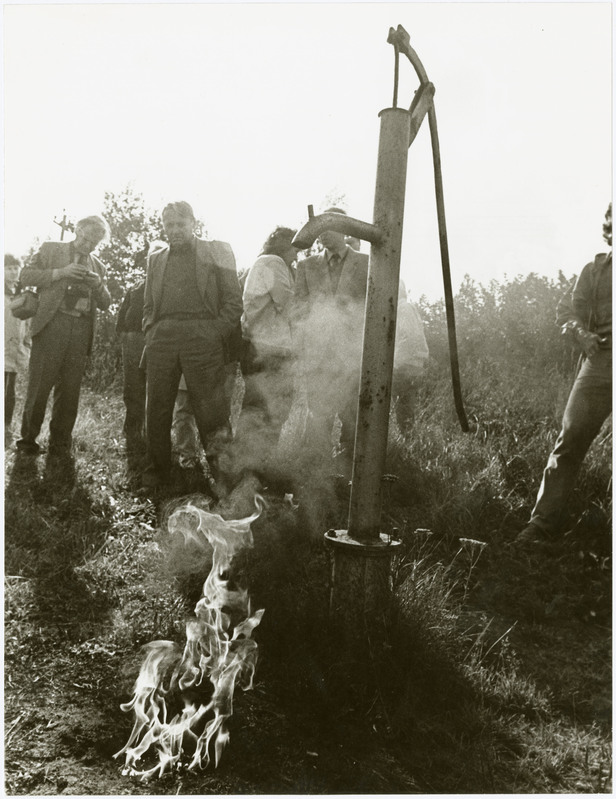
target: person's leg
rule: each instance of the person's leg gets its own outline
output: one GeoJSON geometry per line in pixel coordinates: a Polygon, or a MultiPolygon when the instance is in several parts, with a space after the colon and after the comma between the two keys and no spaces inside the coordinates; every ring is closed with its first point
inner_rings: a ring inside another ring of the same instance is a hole
{"type": "Polygon", "coordinates": [[[179,388],[177,395],[174,410],[172,428],[172,432],[175,443],[175,449],[178,455],[180,466],[184,468],[197,465],[199,461],[199,453],[198,432],[187,389],[179,388]]]}
{"type": "Polygon", "coordinates": [[[262,392],[266,405],[270,431],[272,439],[277,443],[282,427],[289,416],[294,394],[294,376],[293,359],[289,357],[273,356],[266,359],[264,366],[264,376],[262,388],[262,392]]]}
{"type": "Polygon", "coordinates": [[[146,386],[145,371],[140,366],[144,346],[143,333],[132,331],[125,335],[122,345],[123,375],[123,398],[126,410],[125,419],[123,429],[127,442],[127,446],[139,446],[143,440],[145,417],[145,398],[146,386]]]}
{"type": "Polygon", "coordinates": [[[548,533],[557,533],[570,495],[573,490],[580,467],[589,448],[611,411],[611,353],[600,352],[599,356],[585,363],[573,387],[564,412],[562,427],[555,446],[549,457],[529,524],[533,525],[548,533]]]}
{"type": "Polygon", "coordinates": [[[358,407],[359,381],[359,375],[349,375],[341,386],[340,398],[338,408],[338,413],[341,423],[340,443],[342,448],[342,461],[343,465],[350,475],[354,454],[358,407]]]}
{"type": "Polygon", "coordinates": [[[70,330],[66,315],[57,313],[39,334],[33,337],[28,372],[28,382],[21,426],[21,437],[17,444],[18,449],[38,451],[36,440],[44,420],[48,397],[60,371],[70,330]]]}
{"type": "Polygon", "coordinates": [[[59,448],[68,448],[71,444],[72,431],[77,417],[81,383],[86,366],[91,325],[89,318],[67,316],[69,323],[69,328],[64,358],[54,388],[52,415],[50,422],[50,447],[59,448]]]}
{"type": "Polygon", "coordinates": [[[167,481],[171,466],[171,429],[174,406],[181,375],[181,369],[177,352],[177,342],[178,336],[177,323],[165,320],[156,324],[149,342],[146,346],[147,393],[146,406],[146,428],[147,466],[143,477],[144,485],[153,486],[167,481]]]}
{"type": "Polygon", "coordinates": [[[416,379],[403,367],[393,373],[391,400],[395,412],[396,420],[400,429],[403,433],[412,427],[414,419],[417,400],[417,388],[416,379]]]}
{"type": "Polygon", "coordinates": [[[312,374],[307,379],[307,385],[306,394],[308,410],[305,435],[305,451],[310,457],[319,461],[330,461],[332,454],[332,431],[335,414],[326,392],[320,392],[312,374]]]}
{"type": "Polygon", "coordinates": [[[225,391],[225,381],[226,377],[223,346],[221,337],[209,321],[200,320],[187,326],[184,345],[181,355],[181,368],[184,375],[195,420],[210,469],[216,479],[219,472],[219,457],[231,438],[229,419],[229,409],[225,391]]]}
{"type": "Polygon", "coordinates": [[[5,371],[4,374],[4,410],[5,432],[10,428],[13,417],[15,405],[15,394],[16,372],[9,372],[5,371]]]}

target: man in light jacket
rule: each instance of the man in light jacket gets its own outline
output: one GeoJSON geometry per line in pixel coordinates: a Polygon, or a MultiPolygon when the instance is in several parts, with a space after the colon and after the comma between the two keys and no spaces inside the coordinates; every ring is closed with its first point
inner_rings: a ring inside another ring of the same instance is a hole
{"type": "Polygon", "coordinates": [[[246,353],[242,365],[246,388],[243,404],[244,409],[259,413],[273,444],[277,440],[290,409],[293,397],[294,379],[294,349],[291,326],[291,310],[294,294],[295,270],[293,265],[297,257],[297,250],[292,243],[296,231],[286,227],[277,227],[270,235],[264,244],[261,253],[248,273],[243,293],[244,311],[242,319],[242,329],[246,345],[246,353]]]}

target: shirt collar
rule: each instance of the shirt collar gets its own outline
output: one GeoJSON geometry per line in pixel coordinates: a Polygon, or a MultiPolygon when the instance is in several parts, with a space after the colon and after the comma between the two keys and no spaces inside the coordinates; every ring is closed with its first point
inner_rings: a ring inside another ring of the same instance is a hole
{"type": "Polygon", "coordinates": [[[179,247],[174,248],[170,246],[169,250],[171,254],[176,255],[184,256],[189,255],[195,250],[196,244],[195,245],[196,239],[194,236],[191,240],[185,244],[179,247]]]}
{"type": "Polygon", "coordinates": [[[340,259],[339,263],[343,263],[348,253],[349,248],[348,245],[345,245],[345,248],[342,253],[338,253],[330,252],[326,248],[325,253],[328,264],[331,264],[331,260],[334,255],[338,255],[340,259]]]}

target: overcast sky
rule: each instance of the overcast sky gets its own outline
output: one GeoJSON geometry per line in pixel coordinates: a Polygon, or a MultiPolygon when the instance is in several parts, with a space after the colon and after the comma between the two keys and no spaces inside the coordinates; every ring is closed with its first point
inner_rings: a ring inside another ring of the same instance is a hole
{"type": "MultiPolygon", "coordinates": [[[[435,88],[454,289],[466,273],[482,282],[532,271],[554,276],[559,269],[572,276],[602,248],[601,222],[611,195],[612,3],[429,3],[30,4],[4,5],[4,58],[5,250],[23,255],[35,237],[59,239],[60,229],[51,221],[65,209],[75,218],[101,211],[104,190],[119,191],[130,182],[156,210],[169,200],[187,199],[206,223],[210,236],[231,242],[241,269],[253,262],[274,225],[302,226],[310,203],[319,211],[332,193],[345,195],[348,213],[372,222],[380,110],[392,104],[394,49],[386,43],[389,27],[403,24],[435,88]]],[[[409,152],[402,274],[413,296],[439,297],[442,291],[430,144],[426,121],[409,152]]],[[[399,105],[407,108],[419,83],[410,64],[402,57],[399,105]]]]}

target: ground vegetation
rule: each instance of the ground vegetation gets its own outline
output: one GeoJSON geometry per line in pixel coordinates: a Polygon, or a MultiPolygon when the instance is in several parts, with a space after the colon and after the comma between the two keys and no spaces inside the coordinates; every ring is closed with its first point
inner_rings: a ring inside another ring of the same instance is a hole
{"type": "Polygon", "coordinates": [[[463,392],[472,431],[461,432],[451,399],[443,305],[421,300],[431,358],[410,428],[401,429],[391,416],[382,528],[402,542],[393,565],[393,612],[386,642],[370,651],[361,678],[332,638],[328,607],[330,563],[323,532],[346,525],[348,487],[330,475],[296,482],[292,502],[283,480],[263,478],[261,489],[267,506],[253,526],[254,546],[237,557],[237,577],[266,615],[255,632],[260,654],[254,690],[236,696],[230,739],[218,769],[174,773],[145,784],[122,774],[122,763],[112,757],[127,740],[132,719],[118,707],[130,698],[144,644],[160,638],[183,642],[184,624],[199,597],[208,561],[170,540],[165,520],[179,502],[208,492],[203,475],[174,471],[175,486],[165,495],[150,497],[139,494],[136,464],[127,460],[121,433],[123,409],[115,368],[99,338],[75,431],[74,460],[57,463],[52,457],[22,458],[8,451],[5,462],[5,791],[12,795],[113,794],[611,793],[611,427],[607,424],[592,446],[570,502],[569,521],[561,539],[549,548],[522,553],[510,545],[528,517],[574,375],[577,354],[553,323],[556,304],[568,282],[530,275],[482,287],[467,278],[456,300],[463,392]]]}

